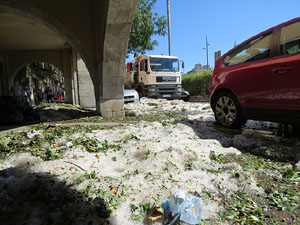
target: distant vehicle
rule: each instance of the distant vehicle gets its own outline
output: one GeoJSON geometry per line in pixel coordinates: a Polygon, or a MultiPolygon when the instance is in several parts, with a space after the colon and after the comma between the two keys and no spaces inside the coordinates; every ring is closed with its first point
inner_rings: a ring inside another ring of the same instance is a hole
{"type": "Polygon", "coordinates": [[[300,124],[300,17],[269,29],[249,39],[228,52],[216,62],[215,67],[210,83],[210,101],[217,122],[222,125],[229,128],[237,128],[242,126],[246,123],[247,119],[270,121],[286,124],[300,124]]]}
{"type": "Polygon", "coordinates": [[[187,102],[188,100],[189,102],[190,96],[190,95],[188,91],[182,88],[181,97],[182,100],[187,102]]]}
{"type": "MultiPolygon", "coordinates": [[[[173,99],[180,99],[182,87],[181,86],[181,77],[180,62],[178,57],[171,56],[155,55],[141,55],[136,58],[134,63],[127,63],[127,73],[125,73],[125,83],[138,92],[140,97],[158,98],[173,99]]],[[[184,67],[184,63],[182,63],[182,67],[184,67]]]]}
{"type": "Polygon", "coordinates": [[[132,103],[139,102],[139,96],[138,92],[133,89],[128,88],[130,87],[125,86],[124,89],[124,103],[132,103]]]}

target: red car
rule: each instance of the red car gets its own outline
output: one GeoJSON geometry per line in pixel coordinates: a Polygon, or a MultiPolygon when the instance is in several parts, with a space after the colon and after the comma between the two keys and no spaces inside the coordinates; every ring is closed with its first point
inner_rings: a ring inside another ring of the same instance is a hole
{"type": "Polygon", "coordinates": [[[243,126],[248,119],[278,122],[286,124],[300,124],[300,17],[269,29],[249,39],[228,52],[217,61],[215,67],[210,83],[210,102],[217,122],[222,125],[229,128],[237,128],[243,126]]]}

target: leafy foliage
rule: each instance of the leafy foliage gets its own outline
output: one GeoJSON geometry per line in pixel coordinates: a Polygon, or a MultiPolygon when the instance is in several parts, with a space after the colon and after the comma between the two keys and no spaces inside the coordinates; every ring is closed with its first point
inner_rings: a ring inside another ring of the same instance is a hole
{"type": "Polygon", "coordinates": [[[164,36],[167,34],[166,29],[167,25],[167,21],[164,16],[160,17],[156,12],[154,14],[153,9],[155,4],[157,0],[139,0],[138,6],[137,6],[131,30],[130,37],[127,54],[134,54],[135,58],[139,54],[144,54],[146,50],[153,50],[155,46],[159,44],[156,40],[152,40],[152,35],[160,35],[164,36]]]}
{"type": "Polygon", "coordinates": [[[212,73],[213,72],[209,71],[207,72],[203,72],[195,74],[188,74],[183,76],[182,79],[182,87],[187,90],[189,91],[191,96],[200,95],[204,96],[209,94],[209,84],[212,73]]]}
{"type": "Polygon", "coordinates": [[[94,171],[90,172],[92,173],[88,173],[86,172],[82,174],[76,174],[73,178],[73,182],[74,184],[78,184],[85,180],[86,179],[96,179],[98,178],[96,172],[94,171]]]}
{"type": "Polygon", "coordinates": [[[150,212],[153,207],[153,205],[151,208],[151,203],[147,202],[148,203],[142,203],[138,205],[140,206],[135,206],[134,204],[130,204],[130,206],[134,221],[135,220],[140,221],[144,219],[147,214],[148,216],[150,212]]]}
{"type": "MultiPolygon", "coordinates": [[[[257,181],[257,186],[264,189],[265,194],[255,193],[248,194],[241,190],[238,190],[224,198],[221,202],[224,209],[219,212],[221,220],[234,221],[234,224],[299,224],[295,222],[299,213],[299,206],[300,196],[299,192],[300,186],[300,173],[292,168],[287,166],[287,164],[275,162],[270,160],[254,156],[248,153],[246,153],[240,156],[227,156],[229,161],[238,161],[244,171],[255,169],[253,175],[257,181]],[[277,174],[275,176],[271,174],[277,174]]],[[[235,178],[240,178],[243,174],[236,171],[231,171],[232,176],[235,178]]]]}
{"type": "Polygon", "coordinates": [[[106,204],[107,210],[112,211],[114,208],[116,211],[121,204],[121,203],[125,201],[127,196],[125,192],[124,187],[120,181],[116,180],[115,180],[112,178],[106,177],[105,180],[110,180],[110,182],[112,182],[116,185],[111,184],[109,187],[109,189],[107,188],[99,188],[96,192],[97,195],[104,199],[106,204]]]}
{"type": "Polygon", "coordinates": [[[58,126],[48,124],[44,124],[35,127],[31,130],[25,132],[21,132],[14,134],[10,134],[0,139],[0,158],[8,158],[11,154],[19,152],[30,152],[32,155],[37,156],[45,160],[54,160],[62,157],[63,153],[67,148],[62,144],[58,142],[58,139],[66,135],[74,133],[76,131],[76,127],[58,126]]]}
{"type": "Polygon", "coordinates": [[[9,146],[8,146],[11,140],[9,137],[4,137],[0,139],[0,151],[7,151],[9,150],[9,146]]]}
{"type": "Polygon", "coordinates": [[[109,148],[109,146],[107,140],[105,140],[101,142],[100,141],[96,139],[80,138],[75,140],[75,145],[80,145],[84,146],[87,151],[90,152],[103,152],[105,153],[109,148]]]}

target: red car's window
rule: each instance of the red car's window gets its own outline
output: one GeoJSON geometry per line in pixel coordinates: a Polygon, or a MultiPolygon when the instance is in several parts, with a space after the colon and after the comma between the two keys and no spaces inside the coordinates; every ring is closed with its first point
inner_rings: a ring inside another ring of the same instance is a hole
{"type": "Polygon", "coordinates": [[[251,41],[246,44],[236,52],[225,57],[224,61],[225,65],[230,66],[236,65],[247,62],[254,61],[262,59],[270,58],[271,40],[272,34],[269,34],[265,36],[262,36],[251,41]]]}
{"type": "Polygon", "coordinates": [[[282,55],[286,55],[299,53],[300,51],[300,22],[297,22],[286,26],[281,29],[280,49],[281,56],[282,55]]]}

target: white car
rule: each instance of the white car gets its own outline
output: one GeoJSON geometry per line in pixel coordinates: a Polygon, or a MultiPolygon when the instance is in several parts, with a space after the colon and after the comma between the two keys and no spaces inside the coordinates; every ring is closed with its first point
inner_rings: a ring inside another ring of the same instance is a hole
{"type": "Polygon", "coordinates": [[[139,95],[137,91],[133,89],[124,89],[124,103],[132,103],[139,102],[139,95]]]}

